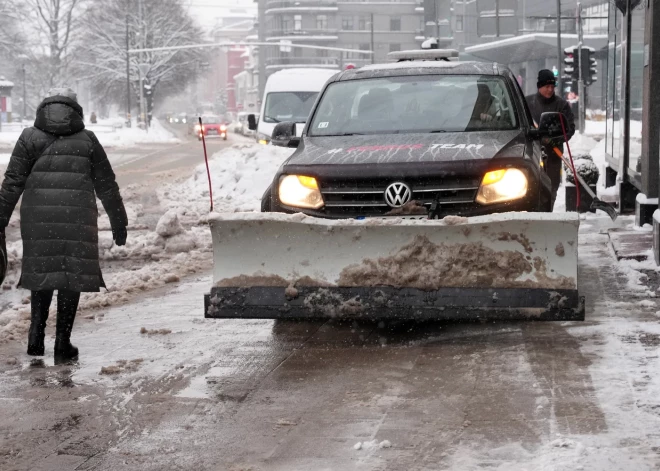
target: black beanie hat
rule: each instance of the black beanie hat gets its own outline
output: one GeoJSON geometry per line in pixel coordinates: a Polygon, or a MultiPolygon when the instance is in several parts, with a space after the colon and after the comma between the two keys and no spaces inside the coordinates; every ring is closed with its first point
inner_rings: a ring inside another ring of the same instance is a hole
{"type": "Polygon", "coordinates": [[[556,85],[556,79],[552,71],[547,69],[541,69],[538,74],[537,84],[537,88],[540,88],[546,85],[556,85]]]}

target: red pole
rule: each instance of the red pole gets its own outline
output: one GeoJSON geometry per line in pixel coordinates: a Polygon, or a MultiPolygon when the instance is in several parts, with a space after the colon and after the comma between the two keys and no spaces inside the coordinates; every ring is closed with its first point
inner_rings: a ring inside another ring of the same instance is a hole
{"type": "Polygon", "coordinates": [[[213,198],[211,178],[208,160],[207,150],[206,147],[204,134],[202,118],[199,117],[200,134],[202,139],[203,144],[204,156],[206,165],[208,182],[209,186],[210,200],[210,212],[213,212],[213,198]]]}

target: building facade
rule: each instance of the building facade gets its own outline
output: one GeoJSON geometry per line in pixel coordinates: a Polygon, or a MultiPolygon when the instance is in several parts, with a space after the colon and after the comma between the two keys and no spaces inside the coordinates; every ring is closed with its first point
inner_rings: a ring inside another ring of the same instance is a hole
{"type": "Polygon", "coordinates": [[[291,43],[291,47],[275,45],[263,51],[265,75],[287,68],[308,67],[342,69],[351,64],[357,67],[370,63],[386,62],[388,52],[410,49],[418,49],[424,38],[424,21],[422,0],[373,1],[311,0],[259,0],[260,41],[278,43],[291,43]],[[295,47],[295,44],[351,50],[345,51],[295,47]],[[374,55],[362,53],[358,51],[374,51],[374,55]]]}

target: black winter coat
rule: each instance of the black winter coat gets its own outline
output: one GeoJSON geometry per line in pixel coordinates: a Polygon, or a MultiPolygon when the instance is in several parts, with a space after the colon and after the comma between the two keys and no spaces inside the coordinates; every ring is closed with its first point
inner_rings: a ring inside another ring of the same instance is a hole
{"type": "MultiPolygon", "coordinates": [[[[548,99],[543,96],[539,93],[525,97],[533,119],[537,125],[543,112],[559,112],[563,114],[565,118],[567,137],[569,141],[575,133],[575,121],[573,113],[569,103],[565,100],[555,95],[548,99]]],[[[556,145],[563,151],[563,137],[557,139],[556,145]]]]}
{"type": "Polygon", "coordinates": [[[80,292],[94,292],[105,286],[99,263],[96,195],[100,199],[109,217],[113,229],[126,228],[127,216],[112,169],[105,152],[93,132],[84,129],[82,108],[74,101],[65,97],[57,96],[45,99],[38,108],[34,127],[24,130],[13,151],[0,191],[0,227],[6,227],[16,204],[23,193],[23,198],[20,211],[23,246],[22,274],[19,285],[28,290],[68,290],[80,292]]]}

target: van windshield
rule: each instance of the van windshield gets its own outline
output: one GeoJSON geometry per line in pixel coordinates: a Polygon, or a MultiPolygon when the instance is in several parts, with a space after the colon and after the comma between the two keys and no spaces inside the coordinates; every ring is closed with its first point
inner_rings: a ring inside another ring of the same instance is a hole
{"type": "Polygon", "coordinates": [[[306,122],[318,94],[318,92],[270,92],[266,98],[265,109],[263,121],[268,123],[291,122],[295,122],[299,123],[306,122]]]}
{"type": "Polygon", "coordinates": [[[499,77],[476,75],[430,75],[424,76],[388,77],[330,83],[320,102],[308,133],[310,136],[397,133],[466,132],[492,130],[509,130],[517,128],[516,114],[505,81],[499,77]]]}

